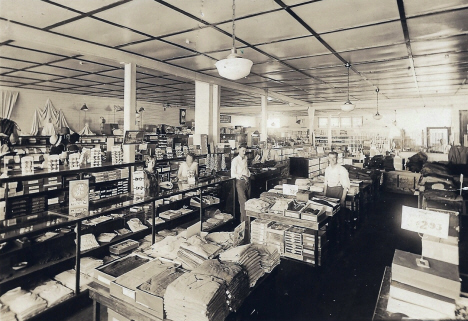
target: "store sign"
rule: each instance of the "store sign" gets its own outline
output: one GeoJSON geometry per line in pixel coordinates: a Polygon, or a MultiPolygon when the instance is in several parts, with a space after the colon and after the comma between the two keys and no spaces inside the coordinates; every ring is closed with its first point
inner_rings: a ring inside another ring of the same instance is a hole
{"type": "Polygon", "coordinates": [[[222,115],[221,113],[220,118],[220,123],[231,123],[231,116],[227,115],[222,115]]]}
{"type": "Polygon", "coordinates": [[[298,191],[298,187],[297,185],[283,184],[283,194],[286,195],[291,195],[295,196],[296,195],[298,191]]]}
{"type": "Polygon", "coordinates": [[[79,217],[88,216],[89,212],[89,180],[71,180],[69,186],[69,216],[79,217]]]}
{"type": "Polygon", "coordinates": [[[448,214],[404,206],[402,208],[402,219],[401,228],[415,232],[440,238],[448,238],[449,220],[449,214],[448,214]]]}

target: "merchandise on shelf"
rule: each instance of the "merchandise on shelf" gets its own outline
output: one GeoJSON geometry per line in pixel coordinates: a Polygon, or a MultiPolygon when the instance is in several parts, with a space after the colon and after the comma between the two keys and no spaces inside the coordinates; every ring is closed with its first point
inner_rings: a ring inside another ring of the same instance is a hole
{"type": "Polygon", "coordinates": [[[121,147],[122,146],[113,146],[111,151],[112,163],[113,165],[118,164],[122,164],[123,162],[123,151],[121,147]]]}
{"type": "Polygon", "coordinates": [[[21,158],[21,165],[22,175],[30,175],[34,174],[34,158],[30,156],[25,156],[21,158]]]}
{"type": "Polygon", "coordinates": [[[102,165],[101,150],[98,148],[92,148],[90,154],[91,167],[101,167],[102,165]]]}
{"type": "Polygon", "coordinates": [[[69,154],[69,165],[70,169],[74,170],[75,169],[80,169],[80,165],[81,163],[80,158],[80,154],[79,153],[75,153],[73,154],[69,154]]]}

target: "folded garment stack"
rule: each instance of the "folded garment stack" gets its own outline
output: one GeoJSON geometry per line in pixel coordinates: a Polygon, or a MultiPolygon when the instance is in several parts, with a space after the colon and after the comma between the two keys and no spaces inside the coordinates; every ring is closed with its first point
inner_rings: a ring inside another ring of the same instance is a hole
{"type": "Polygon", "coordinates": [[[275,203],[268,211],[268,212],[272,214],[276,214],[283,215],[285,210],[287,210],[289,206],[289,205],[292,201],[291,199],[281,198],[279,199],[277,199],[275,203]]]}
{"type": "Polygon", "coordinates": [[[9,291],[2,296],[2,302],[8,305],[11,312],[15,313],[17,320],[22,321],[32,317],[45,310],[47,306],[47,301],[33,293],[22,290],[20,288],[16,288],[9,291]],[[3,300],[5,295],[5,299],[8,301],[3,300]]]}
{"type": "Polygon", "coordinates": [[[226,286],[227,302],[230,311],[237,311],[249,293],[249,280],[247,272],[238,264],[231,262],[222,262],[218,260],[207,260],[194,270],[192,272],[198,275],[211,275],[224,280],[226,286]]]}
{"type": "Polygon", "coordinates": [[[261,259],[259,254],[257,250],[251,246],[251,243],[246,245],[238,246],[220,254],[220,260],[224,262],[233,262],[241,265],[247,272],[249,277],[249,281],[250,287],[253,287],[260,278],[264,275],[264,271],[261,266],[261,259]]]}
{"type": "Polygon", "coordinates": [[[204,238],[208,241],[212,243],[215,243],[221,246],[223,250],[226,250],[232,247],[234,243],[234,236],[232,232],[213,232],[215,233],[210,233],[204,238]]]}
{"type": "MultiPolygon", "coordinates": [[[[58,274],[54,277],[54,279],[73,291],[75,291],[76,281],[76,271],[72,269],[71,269],[58,274]]],[[[87,284],[91,283],[94,280],[88,276],[84,274],[80,273],[80,291],[84,290],[87,284]]]]}
{"type": "Polygon", "coordinates": [[[34,288],[31,292],[39,296],[47,301],[47,307],[50,307],[60,303],[72,297],[74,292],[72,290],[57,282],[58,281],[49,280],[34,288]]]}
{"type": "Polygon", "coordinates": [[[216,244],[210,243],[205,240],[199,236],[196,235],[191,237],[185,242],[181,243],[180,248],[178,252],[178,259],[183,263],[183,267],[189,270],[193,270],[205,261],[212,258],[221,252],[222,247],[216,244]]]}
{"type": "Polygon", "coordinates": [[[267,202],[260,199],[249,199],[245,204],[245,209],[246,211],[250,211],[258,213],[262,213],[266,212],[271,205],[271,204],[267,202]]]}
{"type": "Polygon", "coordinates": [[[17,321],[15,313],[11,311],[10,310],[8,306],[0,303],[0,320],[5,321],[17,321]]]}
{"type": "Polygon", "coordinates": [[[84,257],[80,259],[80,273],[84,274],[91,277],[94,277],[94,273],[95,269],[96,268],[104,264],[104,261],[100,259],[92,258],[94,257],[84,257]]]}
{"type": "Polygon", "coordinates": [[[213,276],[199,275],[192,272],[181,276],[169,285],[166,290],[164,296],[164,308],[168,319],[175,321],[201,321],[224,320],[227,316],[229,312],[226,300],[226,288],[223,280],[213,276]]]}
{"type": "Polygon", "coordinates": [[[171,267],[152,277],[146,282],[139,286],[139,289],[155,295],[162,298],[163,297],[168,286],[170,284],[185,273],[183,271],[174,267],[171,267]]]}
{"type": "Polygon", "coordinates": [[[153,244],[149,249],[144,252],[147,255],[151,257],[156,258],[160,257],[172,260],[176,258],[180,247],[181,243],[185,241],[185,239],[181,237],[175,236],[167,236],[162,240],[153,244]]]}
{"type": "Polygon", "coordinates": [[[261,265],[265,273],[271,273],[274,268],[280,264],[280,255],[277,247],[271,245],[261,244],[253,244],[252,247],[254,247],[259,253],[261,260],[261,265]]]}
{"type": "Polygon", "coordinates": [[[251,243],[261,244],[265,244],[267,240],[266,241],[267,233],[267,228],[273,224],[274,222],[269,220],[261,219],[257,219],[251,222],[251,243]]]}
{"type": "Polygon", "coordinates": [[[175,231],[173,231],[165,229],[166,230],[162,230],[158,232],[158,235],[160,235],[165,237],[170,236],[177,236],[177,232],[175,231]]]}

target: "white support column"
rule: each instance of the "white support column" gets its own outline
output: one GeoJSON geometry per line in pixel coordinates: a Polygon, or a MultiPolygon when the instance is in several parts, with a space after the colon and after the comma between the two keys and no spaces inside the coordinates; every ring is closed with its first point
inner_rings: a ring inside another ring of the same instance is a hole
{"type": "MultiPolygon", "coordinates": [[[[136,128],[135,122],[136,116],[136,63],[125,63],[124,90],[124,132],[128,130],[135,130],[136,128]]],[[[135,145],[123,145],[124,158],[124,162],[135,162],[135,145]]]]}
{"type": "Polygon", "coordinates": [[[327,134],[328,138],[328,145],[331,149],[332,143],[332,137],[331,120],[331,115],[329,115],[328,118],[328,130],[327,134]]]}
{"type": "Polygon", "coordinates": [[[315,147],[315,141],[314,128],[315,112],[315,108],[313,108],[309,106],[308,108],[309,126],[309,143],[313,146],[315,147]]]}
{"type": "Polygon", "coordinates": [[[267,109],[268,101],[266,95],[262,95],[261,98],[261,126],[260,137],[260,141],[266,141],[268,136],[267,127],[267,118],[268,120],[267,109]]]}
{"type": "Polygon", "coordinates": [[[208,83],[199,81],[195,81],[195,122],[194,145],[201,145],[201,135],[208,135],[208,144],[211,140],[212,132],[212,111],[213,101],[212,86],[208,83]]]}
{"type": "Polygon", "coordinates": [[[221,91],[221,87],[218,85],[213,84],[212,87],[212,141],[215,147],[220,141],[220,109],[221,91]]]}

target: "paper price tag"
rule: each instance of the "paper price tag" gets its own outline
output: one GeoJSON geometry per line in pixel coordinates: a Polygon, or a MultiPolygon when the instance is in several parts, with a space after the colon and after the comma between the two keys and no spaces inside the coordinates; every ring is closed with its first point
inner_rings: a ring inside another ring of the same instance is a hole
{"type": "Polygon", "coordinates": [[[283,194],[286,195],[296,195],[298,191],[298,187],[297,185],[283,184],[283,194]]]}
{"type": "Polygon", "coordinates": [[[402,219],[401,228],[412,231],[429,235],[440,238],[448,238],[449,218],[449,214],[442,213],[403,206],[402,209],[402,219]]]}

